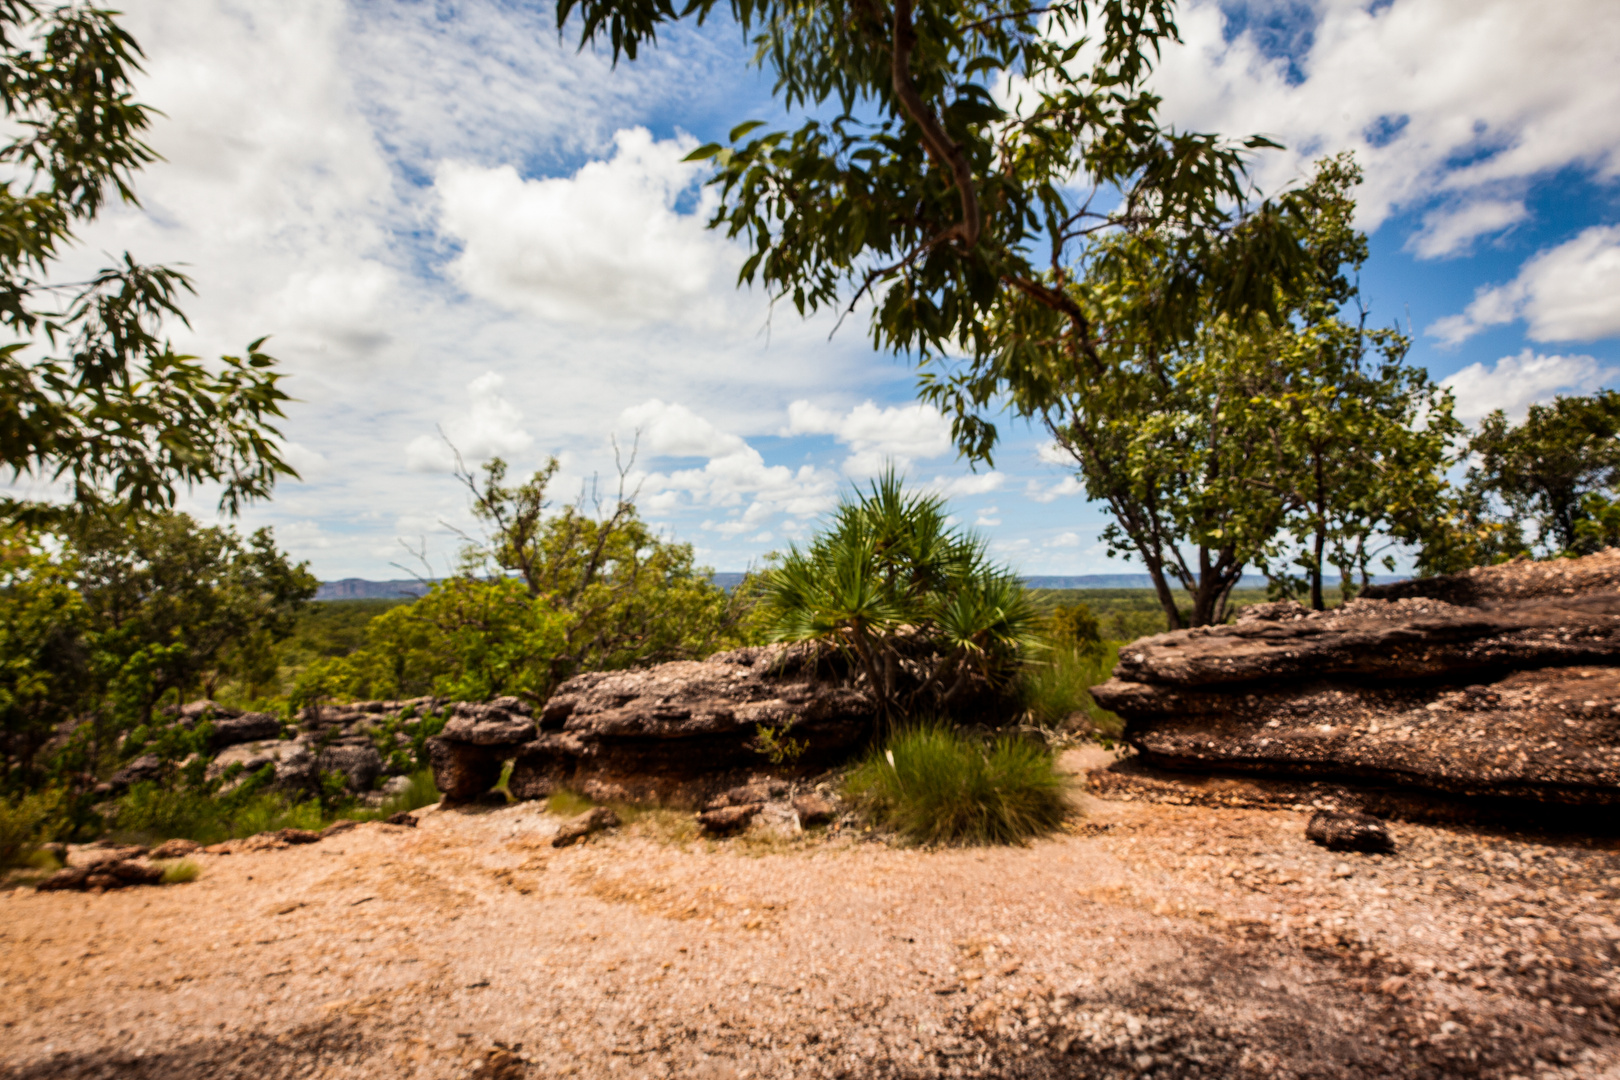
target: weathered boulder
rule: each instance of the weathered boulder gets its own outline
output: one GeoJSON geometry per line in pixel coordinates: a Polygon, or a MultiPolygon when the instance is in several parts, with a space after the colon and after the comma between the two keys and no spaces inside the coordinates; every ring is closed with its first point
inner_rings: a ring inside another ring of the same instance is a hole
{"type": "Polygon", "coordinates": [[[552,846],[558,848],[572,845],[594,833],[610,828],[618,827],[621,823],[619,817],[610,807],[595,807],[571,819],[562,825],[552,841],[552,846]]]}
{"type": "Polygon", "coordinates": [[[836,808],[828,799],[812,792],[796,796],[792,801],[792,806],[802,826],[814,826],[830,822],[837,814],[836,808]]]}
{"type": "Polygon", "coordinates": [[[498,782],[505,762],[517,756],[520,748],[536,738],[537,728],[527,706],[516,698],[502,697],[487,704],[457,703],[453,715],[439,735],[426,741],[437,787],[450,803],[470,801],[488,791],[498,782]]]}
{"type": "Polygon", "coordinates": [[[782,773],[816,771],[842,759],[859,746],[871,730],[875,712],[869,698],[832,666],[834,661],[805,646],[767,646],[735,650],[700,661],[669,662],[647,669],[583,674],[564,683],[543,708],[539,736],[520,749],[508,786],[516,798],[539,798],[563,786],[605,801],[650,802],[696,807],[768,767],[757,747],[758,726],[791,727],[791,738],[807,746],[801,758],[775,767],[782,773]]]}
{"type": "Polygon", "coordinates": [[[241,765],[229,786],[243,782],[267,765],[274,766],[273,788],[279,791],[290,793],[302,793],[317,790],[319,773],[316,757],[319,745],[312,737],[302,736],[296,739],[253,742],[229,747],[222,751],[209,763],[206,773],[208,780],[219,779],[232,772],[232,766],[241,765]]]}
{"type": "Polygon", "coordinates": [[[151,850],[150,857],[154,859],[173,859],[182,858],[199,850],[202,846],[194,841],[181,838],[174,838],[163,842],[151,850]]]}
{"type": "Polygon", "coordinates": [[[216,750],[246,742],[275,739],[281,734],[281,722],[274,716],[267,713],[245,713],[237,717],[214,720],[210,748],[216,750]]]}
{"type": "Polygon", "coordinates": [[[163,774],[163,761],[156,755],[148,754],[137,757],[118,770],[109,778],[108,783],[113,791],[121,791],[136,783],[159,780],[163,774]]]}
{"type": "Polygon", "coordinates": [[[383,762],[381,755],[369,742],[361,741],[347,744],[332,745],[320,750],[316,758],[316,768],[319,773],[338,772],[344,775],[348,789],[357,792],[369,791],[382,772],[383,762]]]}
{"type": "Polygon", "coordinates": [[[753,804],[731,805],[707,810],[697,815],[696,820],[704,830],[717,835],[727,835],[743,830],[764,809],[763,804],[753,804]]]}
{"type": "Polygon", "coordinates": [[[1363,813],[1339,811],[1318,811],[1307,824],[1306,835],[1309,840],[1331,850],[1373,853],[1388,853],[1394,850],[1394,841],[1384,823],[1376,817],[1363,813]]]}
{"type": "Polygon", "coordinates": [[[1093,691],[1097,701],[1126,719],[1125,736],[1148,766],[1176,770],[1322,778],[1433,792],[1464,799],[1523,800],[1568,806],[1620,806],[1620,550],[1576,560],[1510,564],[1376,589],[1336,611],[1312,613],[1291,602],[1249,607],[1235,625],[1157,635],[1126,647],[1113,679],[1093,691]]]}

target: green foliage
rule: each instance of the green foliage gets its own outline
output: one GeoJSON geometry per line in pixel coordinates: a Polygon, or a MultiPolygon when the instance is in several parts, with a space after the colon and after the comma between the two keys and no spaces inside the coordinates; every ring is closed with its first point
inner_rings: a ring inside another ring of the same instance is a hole
{"type": "Polygon", "coordinates": [[[1058,604],[1046,611],[1042,620],[1042,629],[1051,647],[1073,650],[1090,649],[1101,645],[1101,623],[1084,601],[1070,605],[1058,604]]]}
{"type": "Polygon", "coordinates": [[[194,861],[187,859],[183,859],[169,864],[164,867],[161,883],[165,885],[188,883],[196,880],[200,874],[200,866],[194,861]]]}
{"type": "Polygon", "coordinates": [[[920,359],[925,389],[953,418],[955,438],[966,453],[988,458],[997,433],[984,414],[1045,379],[1054,352],[1071,367],[1121,330],[1146,325],[1171,341],[1190,336],[1202,304],[1243,317],[1274,304],[1274,282],[1297,274],[1303,261],[1291,234],[1292,201],[1252,206],[1244,169],[1249,154],[1273,142],[1176,131],[1158,116],[1159,99],[1144,85],[1161,48],[1177,38],[1171,0],[1069,0],[1017,9],[986,0],[881,5],[699,0],[678,7],[667,0],[562,0],[558,25],[579,14],[585,42],[606,35],[615,53],[633,57],[665,22],[726,9],[757,40],[756,63],[771,70],[781,104],[812,116],[793,131],[760,131],[758,122],[738,125],[726,146],[705,145],[690,156],[715,162],[721,197],[712,225],[753,244],[740,276],[792,301],[800,313],[855,304],[870,293],[873,344],[920,359]],[[1132,275],[1143,260],[1162,268],[1164,302],[1127,311],[1086,304],[1093,281],[1132,275]],[[1148,248],[1111,242],[1122,235],[1148,237],[1148,248]],[[1095,199],[1092,183],[1118,197],[1095,199]]]}
{"type": "Polygon", "coordinates": [[[892,718],[921,708],[946,709],[975,692],[1002,690],[1013,675],[1036,618],[1023,589],[1011,571],[990,563],[984,541],[948,526],[943,498],[907,493],[892,469],[872,484],[870,490],[842,500],[829,527],[814,538],[806,550],[793,547],[765,577],[764,602],[773,638],[784,641],[821,641],[834,647],[851,660],[885,715],[892,718]]]}
{"type": "MultiPolygon", "coordinates": [[[[1173,341],[1152,327],[1109,339],[1089,365],[1052,365],[1068,373],[1015,399],[1019,411],[1038,416],[1077,466],[1089,497],[1106,503],[1114,519],[1103,534],[1111,555],[1131,554],[1150,574],[1169,627],[1221,623],[1231,614],[1231,594],[1247,566],[1258,564],[1274,577],[1285,577],[1289,563],[1305,568],[1312,602],[1323,605],[1322,569],[1337,559],[1348,588],[1353,568],[1365,579],[1381,530],[1414,529],[1443,489],[1451,437],[1458,431],[1447,396],[1419,369],[1404,365],[1406,338],[1343,321],[1340,312],[1355,296],[1348,277],[1365,257],[1365,239],[1350,226],[1359,172],[1346,156],[1321,163],[1310,185],[1299,194],[1298,226],[1311,269],[1290,291],[1277,287],[1273,315],[1240,323],[1225,313],[1209,282],[1190,334],[1173,341]],[[1191,611],[1181,610],[1176,587],[1190,594],[1191,611]]],[[[1173,281],[1151,255],[1152,242],[1135,236],[1112,241],[1144,248],[1136,270],[1093,290],[1089,302],[1105,310],[1161,305],[1173,281]]]]}
{"type": "Polygon", "coordinates": [[[1120,644],[1111,642],[1091,648],[1064,648],[1054,645],[1042,658],[1027,664],[1020,677],[1020,696],[1031,721],[1041,726],[1061,729],[1081,727],[1075,720],[1081,718],[1098,733],[1109,738],[1118,737],[1124,727],[1119,717],[1098,705],[1090,694],[1090,688],[1108,680],[1118,661],[1120,644]]]}
{"type": "MultiPolygon", "coordinates": [[[[138,265],[129,254],[84,282],[63,285],[50,280],[60,249],[74,245],[74,230],[96,218],[110,192],[133,204],[133,174],[157,156],[142,140],[151,111],[131,98],[141,50],[110,12],[85,5],[6,0],[0,4],[0,104],[8,120],[0,155],[8,179],[0,183],[0,321],[16,340],[0,349],[0,464],[14,472],[70,481],[80,506],[111,500],[146,506],[172,506],[178,485],[219,482],[222,507],[235,512],[243,501],[267,496],[279,475],[296,475],[282,458],[274,420],[282,415],[275,361],[254,341],[243,356],[208,362],[176,353],[161,336],[166,323],[185,320],[178,302],[192,288],[185,276],[169,268],[138,265]]],[[[43,517],[46,511],[6,498],[5,510],[43,517]]]]}
{"type": "Polygon", "coordinates": [[[85,604],[74,586],[71,568],[42,549],[39,539],[19,530],[0,531],[0,731],[3,735],[4,775],[0,779],[0,791],[9,791],[39,780],[34,765],[36,756],[47,739],[74,716],[87,700],[86,683],[89,659],[83,636],[86,622],[85,604]]]}
{"type": "Polygon", "coordinates": [[[228,793],[216,796],[204,788],[185,785],[136,784],[117,802],[113,817],[114,835],[151,842],[178,836],[205,844],[285,828],[321,829],[326,819],[319,800],[294,802],[282,795],[264,790],[257,777],[228,793]]]}
{"type": "Polygon", "coordinates": [[[790,733],[798,718],[794,717],[779,726],[771,726],[760,724],[755,726],[756,735],[753,748],[773,765],[779,766],[796,762],[808,748],[808,741],[791,739],[790,733]]]}
{"type": "Polygon", "coordinates": [[[1000,736],[988,745],[949,726],[921,725],[896,732],[883,750],[873,750],[846,779],[846,793],[876,823],[922,843],[1019,843],[1057,828],[1068,811],[1064,779],[1057,771],[1051,753],[1033,743],[1011,736],[1000,736]]]}
{"type": "Polygon", "coordinates": [[[752,606],[749,588],[728,594],[710,581],[711,570],[696,566],[691,546],[660,537],[639,516],[632,497],[624,492],[623,476],[610,508],[597,499],[584,497],[547,515],[546,488],[558,468],[554,458],[518,487],[505,487],[506,463],[497,457],[483,467],[481,478],[460,467],[458,474],[472,497],[472,511],[490,530],[483,543],[470,543],[464,553],[464,576],[514,575],[535,602],[563,616],[560,642],[551,648],[544,675],[536,674],[534,696],[542,699],[552,687],[581,671],[614,669],[696,657],[744,643],[742,623],[752,606]]]}
{"type": "Polygon", "coordinates": [[[46,791],[27,794],[14,799],[0,798],[0,870],[16,866],[27,865],[38,844],[43,840],[49,823],[59,810],[57,792],[46,791]]]}
{"type": "Polygon", "coordinates": [[[1620,480],[1620,392],[1608,390],[1586,397],[1557,397],[1553,403],[1531,405],[1523,422],[1513,426],[1500,410],[1485,418],[1469,447],[1478,463],[1469,472],[1468,487],[1476,505],[1485,507],[1481,516],[1517,527],[1526,522],[1535,527],[1534,547],[1541,556],[1591,553],[1605,543],[1604,509],[1620,480]]]}

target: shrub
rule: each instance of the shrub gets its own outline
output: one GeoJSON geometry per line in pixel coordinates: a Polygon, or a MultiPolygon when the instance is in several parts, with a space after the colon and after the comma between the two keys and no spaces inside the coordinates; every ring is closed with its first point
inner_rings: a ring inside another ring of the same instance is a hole
{"type": "Polygon", "coordinates": [[[161,881],[164,885],[187,883],[196,880],[200,873],[200,868],[196,862],[188,859],[168,864],[164,868],[161,881]]]}
{"type": "Polygon", "coordinates": [[[319,801],[293,802],[280,794],[249,790],[252,780],[227,796],[215,797],[202,790],[179,787],[165,788],[153,783],[136,784],[118,803],[114,824],[114,832],[126,837],[156,840],[177,837],[208,843],[284,828],[320,829],[325,821],[319,801]]]}
{"type": "Polygon", "coordinates": [[[0,869],[26,865],[41,839],[41,835],[54,810],[53,800],[46,794],[35,794],[25,796],[14,802],[0,798],[0,869]]]}
{"type": "Polygon", "coordinates": [[[1018,843],[1056,828],[1069,808],[1063,780],[1049,751],[1024,739],[1002,735],[987,743],[937,722],[902,730],[890,739],[885,750],[874,750],[846,779],[846,794],[876,822],[923,843],[1018,843]]]}
{"type": "Polygon", "coordinates": [[[1065,728],[1076,713],[1082,714],[1101,735],[1116,739],[1124,727],[1119,717],[1098,705],[1089,692],[1090,688],[1107,680],[1118,661],[1119,645],[1111,642],[1092,647],[1072,648],[1053,647],[1043,660],[1027,665],[1019,680],[1022,700],[1032,722],[1043,726],[1065,728]]]}

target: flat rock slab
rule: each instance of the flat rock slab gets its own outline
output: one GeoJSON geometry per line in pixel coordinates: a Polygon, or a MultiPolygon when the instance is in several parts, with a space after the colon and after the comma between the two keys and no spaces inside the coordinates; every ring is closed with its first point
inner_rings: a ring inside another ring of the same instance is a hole
{"type": "Polygon", "coordinates": [[[1497,682],[1456,686],[1372,686],[1326,681],[1260,694],[1239,690],[1189,691],[1115,682],[1099,698],[1131,719],[1126,735],[1147,763],[1167,768],[1259,772],[1401,783],[1457,795],[1513,798],[1578,805],[1620,806],[1620,669],[1584,666],[1516,672],[1497,682]]]}

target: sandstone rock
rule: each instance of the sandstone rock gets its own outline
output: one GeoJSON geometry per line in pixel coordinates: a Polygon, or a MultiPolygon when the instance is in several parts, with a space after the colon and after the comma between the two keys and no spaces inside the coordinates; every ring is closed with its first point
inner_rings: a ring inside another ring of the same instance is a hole
{"type": "Polygon", "coordinates": [[[216,723],[222,719],[233,718],[241,715],[239,711],[207,699],[200,699],[180,706],[178,713],[183,722],[195,723],[206,716],[212,716],[216,723]]]}
{"type": "Polygon", "coordinates": [[[326,839],[357,828],[360,822],[349,819],[339,819],[324,827],[318,834],[321,839],[326,839]]]}
{"type": "Polygon", "coordinates": [[[1620,550],[1576,560],[1513,564],[1375,589],[1336,612],[1310,612],[1290,602],[1247,608],[1236,625],[1158,635],[1127,646],[1112,680],[1092,690],[1096,700],[1126,719],[1126,736],[1145,765],[1163,769],[1312,778],[1431,793],[1468,800],[1516,800],[1570,806],[1620,806],[1620,550]]]}
{"type": "Polygon", "coordinates": [[[723,807],[765,803],[775,797],[786,795],[789,786],[781,780],[756,780],[750,783],[729,789],[716,796],[705,805],[704,809],[718,809],[723,807]]]}
{"type": "Polygon", "coordinates": [[[156,885],[162,882],[163,868],[128,859],[118,859],[63,869],[36,886],[37,891],[81,891],[95,889],[110,889],[141,885],[156,885]]]}
{"type": "Polygon", "coordinates": [[[118,770],[110,777],[108,782],[115,791],[121,791],[136,783],[159,780],[163,773],[163,762],[157,755],[147,754],[136,758],[118,770]]]}
{"type": "Polygon", "coordinates": [[[800,824],[806,827],[828,823],[836,816],[836,809],[830,801],[815,793],[806,793],[796,796],[792,801],[792,805],[799,818],[800,824]]]}
{"type": "Polygon", "coordinates": [[[436,785],[446,801],[452,803],[471,801],[490,789],[499,781],[504,761],[503,752],[509,748],[459,742],[435,736],[426,741],[436,785]]]}
{"type": "Polygon", "coordinates": [[[700,661],[670,662],[649,669],[581,674],[563,684],[545,705],[540,721],[541,735],[520,749],[508,785],[519,799],[540,798],[563,786],[602,800],[661,803],[697,807],[767,766],[754,746],[757,725],[793,724],[792,737],[807,744],[805,755],[782,772],[811,772],[838,762],[859,746],[871,730],[874,709],[865,694],[844,679],[832,660],[806,646],[768,646],[735,650],[700,661]]]}
{"type": "Polygon", "coordinates": [[[390,778],[381,785],[380,792],[387,797],[396,797],[403,794],[411,788],[413,782],[409,776],[397,775],[390,778]]]}
{"type": "Polygon", "coordinates": [[[697,822],[708,832],[720,835],[725,835],[737,832],[745,828],[763,809],[763,804],[747,804],[745,805],[730,805],[720,808],[705,811],[697,815],[697,822]]]}
{"type": "Polygon", "coordinates": [[[1337,811],[1319,811],[1308,821],[1306,837],[1313,842],[1334,851],[1355,851],[1373,853],[1385,853],[1394,851],[1394,841],[1384,823],[1377,818],[1366,814],[1337,811]]]}
{"type": "Polygon", "coordinates": [[[334,745],[321,750],[316,759],[316,767],[319,772],[340,772],[344,774],[349,790],[357,792],[368,791],[381,773],[383,765],[381,754],[368,742],[361,745],[334,745]]]}
{"type": "Polygon", "coordinates": [[[596,832],[619,826],[621,821],[612,809],[605,807],[596,807],[564,823],[552,840],[552,846],[558,848],[571,845],[596,832]]]}
{"type": "Polygon", "coordinates": [[[268,764],[274,767],[273,786],[276,790],[291,793],[301,793],[316,790],[318,783],[318,772],[314,749],[317,745],[312,736],[302,736],[297,739],[254,742],[229,747],[219,753],[209,765],[205,775],[211,780],[222,778],[233,765],[242,765],[234,783],[243,782],[268,764]]]}
{"type": "Polygon", "coordinates": [[[388,824],[413,828],[418,826],[418,819],[413,813],[402,811],[392,815],[385,820],[388,824]]]}
{"type": "Polygon", "coordinates": [[[197,842],[181,838],[175,838],[163,842],[151,850],[150,857],[154,859],[173,859],[182,858],[198,851],[202,848],[197,842]]]}
{"type": "Polygon", "coordinates": [[[281,734],[281,722],[274,716],[267,713],[245,713],[238,717],[215,720],[209,746],[216,750],[246,742],[275,739],[281,734]]]}
{"type": "MultiPolygon", "coordinates": [[[[440,737],[452,741],[488,746],[499,745],[520,745],[533,739],[537,733],[533,719],[492,702],[486,705],[467,703],[457,703],[455,714],[443,729],[440,737]]],[[[520,705],[516,698],[501,698],[496,701],[520,705]]]]}

